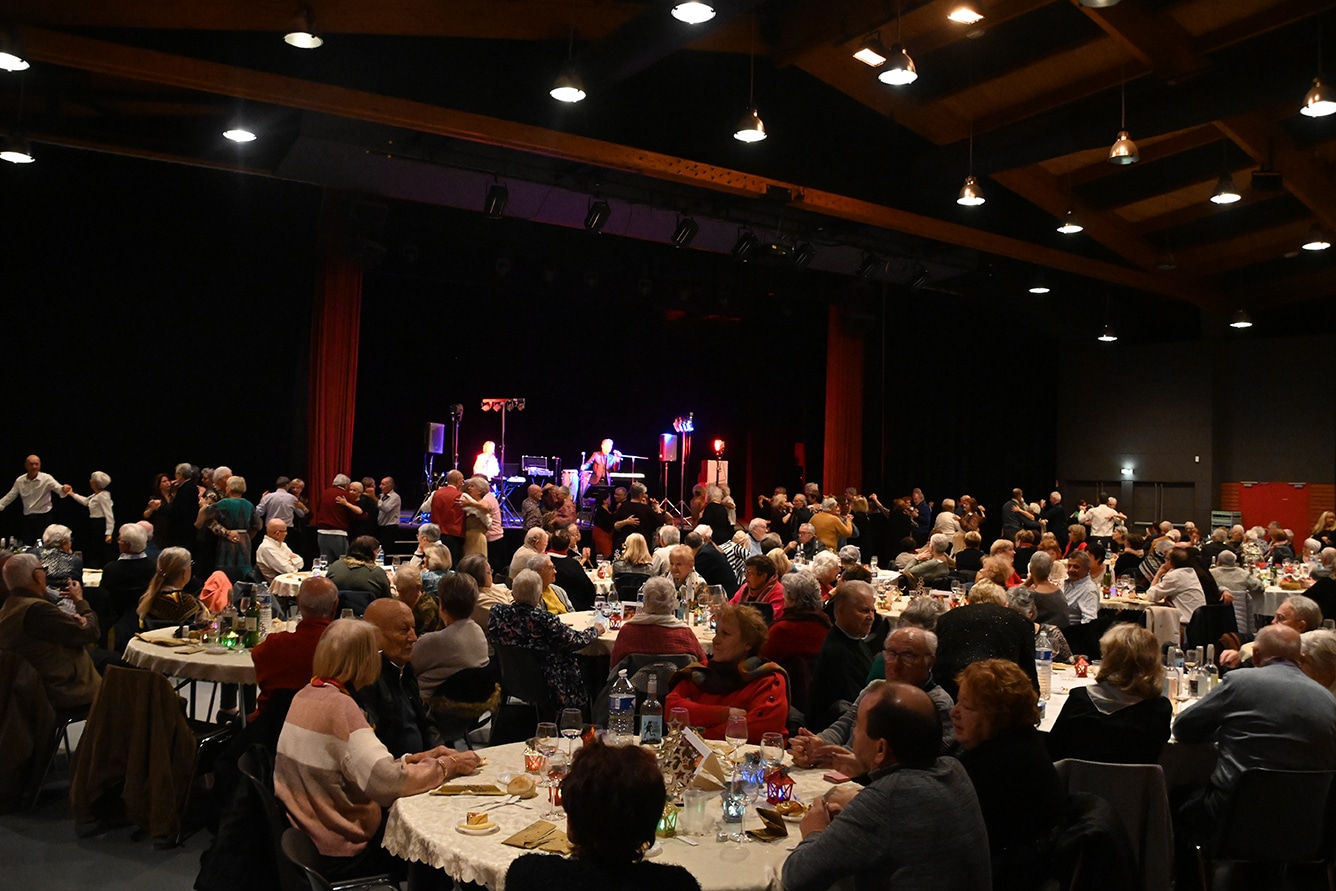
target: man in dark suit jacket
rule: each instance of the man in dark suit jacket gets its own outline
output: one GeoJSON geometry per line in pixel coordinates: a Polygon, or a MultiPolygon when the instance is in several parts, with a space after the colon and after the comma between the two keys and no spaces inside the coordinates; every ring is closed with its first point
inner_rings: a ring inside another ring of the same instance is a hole
{"type": "Polygon", "coordinates": [[[413,612],[405,603],[388,597],[371,602],[362,618],[375,627],[377,640],[382,652],[381,674],[375,683],[357,690],[353,694],[379,739],[396,758],[409,754],[427,751],[443,743],[439,730],[428,716],[410,659],[416,638],[413,612]]]}
{"type": "Polygon", "coordinates": [[[194,476],[194,469],[190,464],[182,463],[175,468],[175,476],[172,486],[174,493],[171,504],[165,504],[158,510],[167,512],[169,518],[168,529],[168,540],[158,543],[160,547],[178,546],[186,548],[194,554],[197,547],[195,522],[199,511],[199,491],[194,476]]]}
{"type": "Polygon", "coordinates": [[[561,587],[567,594],[575,611],[584,611],[593,609],[595,594],[595,587],[577,558],[569,556],[570,536],[566,530],[559,529],[551,534],[547,553],[551,558],[556,575],[555,584],[561,587]]]}
{"type": "Polygon", "coordinates": [[[814,730],[823,729],[843,713],[863,689],[881,640],[871,640],[873,627],[877,618],[874,589],[865,582],[852,581],[841,584],[832,598],[835,623],[828,634],[814,669],[809,708],[806,715],[808,726],[814,730]]]}

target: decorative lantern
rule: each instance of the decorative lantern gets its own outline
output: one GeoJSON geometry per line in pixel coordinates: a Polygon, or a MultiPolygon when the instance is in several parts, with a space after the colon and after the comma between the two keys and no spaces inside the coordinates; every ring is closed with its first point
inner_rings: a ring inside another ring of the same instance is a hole
{"type": "Polygon", "coordinates": [[[670,799],[665,801],[664,807],[656,829],[656,835],[661,838],[667,838],[675,835],[677,826],[679,809],[670,799]]]}
{"type": "Polygon", "coordinates": [[[623,623],[622,614],[614,610],[609,617],[609,629],[615,631],[620,629],[623,623]]]}
{"type": "Polygon", "coordinates": [[[1084,655],[1078,655],[1074,666],[1076,677],[1081,678],[1087,678],[1089,663],[1084,655]]]}
{"type": "Polygon", "coordinates": [[[787,769],[780,768],[770,772],[766,779],[766,785],[767,801],[773,805],[782,802],[792,800],[794,781],[789,777],[787,769]]]}

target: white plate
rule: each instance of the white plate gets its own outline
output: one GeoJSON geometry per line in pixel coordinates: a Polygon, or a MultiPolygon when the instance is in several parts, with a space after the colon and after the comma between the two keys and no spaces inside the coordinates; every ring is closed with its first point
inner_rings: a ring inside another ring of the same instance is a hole
{"type": "Polygon", "coordinates": [[[643,855],[644,858],[653,858],[658,856],[663,853],[663,847],[660,839],[656,838],[654,843],[643,855]]]}
{"type": "Polygon", "coordinates": [[[456,831],[462,834],[479,836],[486,835],[496,832],[500,828],[498,823],[492,822],[489,826],[485,827],[474,828],[462,823],[456,825],[456,831]]]}
{"type": "Polygon", "coordinates": [[[203,652],[209,655],[225,655],[235,651],[222,646],[211,645],[204,647],[203,652]]]}

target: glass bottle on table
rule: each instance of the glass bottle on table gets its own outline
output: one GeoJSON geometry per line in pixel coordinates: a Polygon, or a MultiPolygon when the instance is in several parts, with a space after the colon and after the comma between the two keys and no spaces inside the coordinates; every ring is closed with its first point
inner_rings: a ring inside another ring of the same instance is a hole
{"type": "Polygon", "coordinates": [[[650,673],[647,680],[647,697],[641,707],[640,736],[642,745],[659,745],[663,738],[663,705],[658,699],[658,678],[656,674],[650,673]]]}

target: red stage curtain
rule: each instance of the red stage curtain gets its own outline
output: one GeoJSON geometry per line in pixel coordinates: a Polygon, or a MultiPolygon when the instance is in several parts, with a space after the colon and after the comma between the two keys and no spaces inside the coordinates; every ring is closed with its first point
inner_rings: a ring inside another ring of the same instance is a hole
{"type": "Polygon", "coordinates": [[[822,492],[837,495],[850,485],[862,487],[861,477],[863,466],[864,339],[856,326],[845,318],[845,313],[839,306],[831,305],[828,312],[828,324],[822,492]]]}
{"type": "Polygon", "coordinates": [[[308,473],[307,494],[316,500],[337,473],[351,473],[363,272],[361,264],[348,258],[343,251],[340,237],[343,203],[335,197],[326,200],[325,215],[324,261],[317,283],[313,306],[308,421],[308,473]]]}

